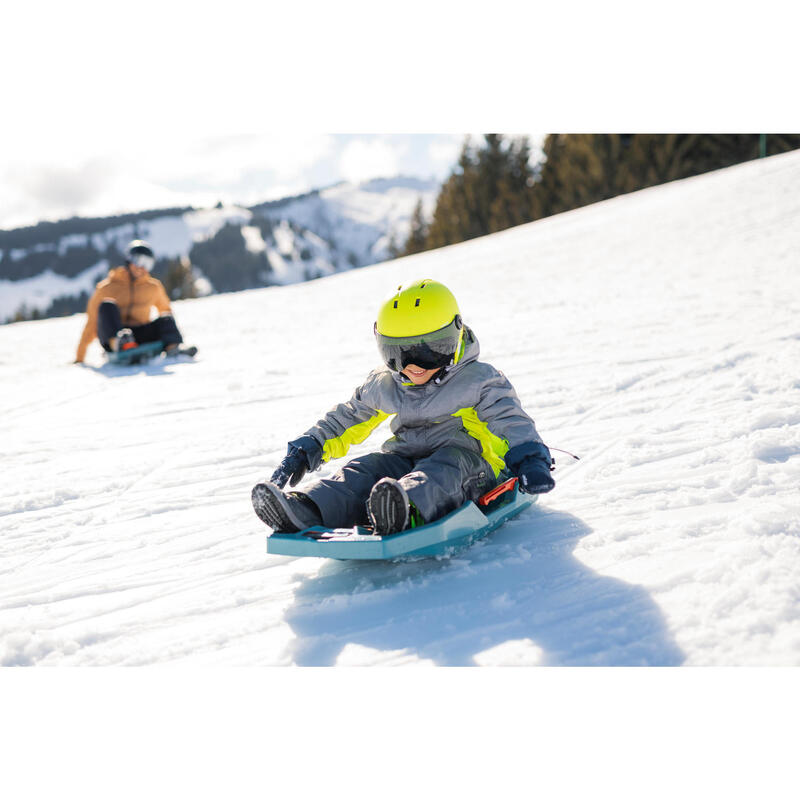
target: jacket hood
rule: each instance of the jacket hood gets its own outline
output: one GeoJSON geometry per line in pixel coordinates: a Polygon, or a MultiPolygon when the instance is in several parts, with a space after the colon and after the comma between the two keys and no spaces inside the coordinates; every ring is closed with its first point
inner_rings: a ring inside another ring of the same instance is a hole
{"type": "Polygon", "coordinates": [[[457,364],[444,368],[442,374],[436,377],[434,381],[439,384],[443,383],[451,376],[468,364],[477,360],[480,354],[480,345],[472,329],[464,324],[464,351],[463,355],[457,364]]]}

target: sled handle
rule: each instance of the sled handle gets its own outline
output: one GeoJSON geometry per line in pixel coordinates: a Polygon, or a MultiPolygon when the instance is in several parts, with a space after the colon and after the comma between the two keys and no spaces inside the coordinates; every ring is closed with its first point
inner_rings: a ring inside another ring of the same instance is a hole
{"type": "Polygon", "coordinates": [[[507,480],[485,494],[478,499],[479,505],[485,506],[505,492],[514,490],[519,479],[515,477],[507,480]]]}

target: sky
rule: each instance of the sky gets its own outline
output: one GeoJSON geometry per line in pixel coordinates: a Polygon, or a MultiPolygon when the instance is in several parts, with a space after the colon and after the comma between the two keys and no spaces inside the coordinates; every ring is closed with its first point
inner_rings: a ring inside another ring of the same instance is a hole
{"type": "Polygon", "coordinates": [[[581,14],[497,1],[488,15],[483,4],[466,1],[462,12],[409,0],[402,15],[359,0],[346,0],[314,11],[228,0],[223,11],[180,0],[140,0],[134,11],[93,0],[32,0],[5,10],[0,65],[0,230],[71,215],[103,215],[147,208],[232,202],[250,204],[340,182],[401,174],[444,178],[456,159],[465,131],[714,131],[795,130],[796,113],[779,78],[794,73],[790,26],[769,26],[770,50],[759,52],[757,65],[741,60],[740,35],[753,33],[752,14],[732,9],[726,18],[727,38],[715,37],[713,103],[706,84],[695,79],[709,64],[704,28],[719,24],[713,13],[679,1],[673,15],[659,20],[659,40],[648,33],[646,43],[630,38],[628,20],[642,17],[637,3],[612,2],[623,48],[596,34],[610,14],[609,6],[583,8],[581,14]],[[692,9],[693,29],[683,30],[680,6],[692,9]],[[673,41],[682,41],[681,60],[671,58],[673,41]]]}
{"type": "Polygon", "coordinates": [[[0,228],[10,228],[72,216],[99,216],[151,208],[182,206],[206,207],[221,202],[248,205],[289,196],[343,181],[360,182],[371,178],[401,175],[443,179],[454,164],[465,136],[456,134],[333,134],[309,132],[265,133],[237,133],[187,136],[183,130],[136,130],[122,135],[96,128],[91,135],[60,140],[54,148],[27,147],[22,136],[16,147],[0,156],[0,228]]]}

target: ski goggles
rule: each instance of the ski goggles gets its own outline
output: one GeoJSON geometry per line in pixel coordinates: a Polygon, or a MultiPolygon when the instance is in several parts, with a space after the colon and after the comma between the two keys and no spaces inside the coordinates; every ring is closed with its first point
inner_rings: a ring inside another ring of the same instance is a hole
{"type": "Polygon", "coordinates": [[[400,372],[403,367],[413,364],[424,369],[435,369],[445,367],[453,363],[461,342],[463,327],[461,317],[457,315],[450,324],[430,333],[406,337],[389,337],[378,332],[376,322],[375,331],[378,348],[384,362],[390,369],[400,372]]]}
{"type": "Polygon", "coordinates": [[[148,272],[152,270],[155,260],[153,256],[142,252],[135,252],[129,255],[128,260],[130,264],[146,269],[148,272]]]}

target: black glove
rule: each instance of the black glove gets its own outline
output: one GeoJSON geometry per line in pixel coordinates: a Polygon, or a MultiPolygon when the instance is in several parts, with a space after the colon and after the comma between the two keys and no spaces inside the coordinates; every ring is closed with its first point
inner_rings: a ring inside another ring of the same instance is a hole
{"type": "Polygon", "coordinates": [[[555,483],[550,474],[550,468],[553,462],[549,449],[541,442],[527,442],[510,449],[505,456],[506,465],[519,479],[519,490],[529,494],[547,493],[554,488],[555,483]]]}
{"type": "Polygon", "coordinates": [[[270,481],[282,489],[291,479],[291,486],[295,486],[302,478],[306,473],[308,469],[308,462],[305,454],[302,449],[296,449],[289,452],[272,475],[270,481]]]}
{"type": "Polygon", "coordinates": [[[555,483],[550,473],[550,466],[545,461],[538,457],[527,457],[518,468],[519,487],[521,491],[530,494],[536,494],[549,492],[554,488],[555,483]]]}
{"type": "Polygon", "coordinates": [[[288,452],[269,480],[282,489],[288,481],[292,487],[296,486],[309,469],[313,470],[317,468],[321,460],[322,450],[316,441],[311,436],[304,436],[288,444],[288,452]]]}

